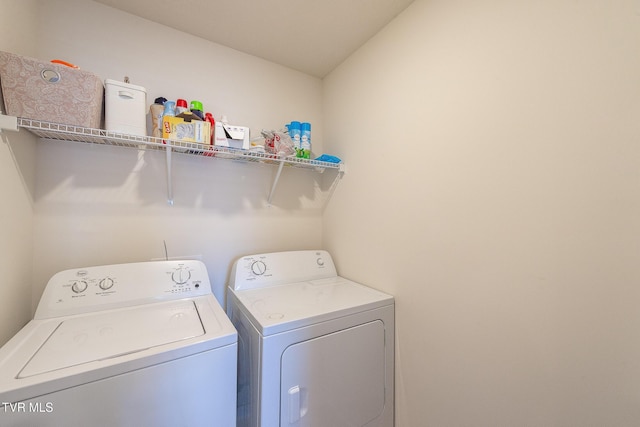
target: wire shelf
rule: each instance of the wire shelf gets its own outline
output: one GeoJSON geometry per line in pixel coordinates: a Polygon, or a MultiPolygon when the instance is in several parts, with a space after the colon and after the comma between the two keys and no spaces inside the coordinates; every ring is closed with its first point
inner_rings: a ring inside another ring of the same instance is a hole
{"type": "Polygon", "coordinates": [[[99,129],[82,127],[73,125],[55,123],[25,118],[0,115],[0,132],[4,129],[14,131],[23,128],[42,138],[54,140],[78,142],[141,149],[163,150],[166,154],[167,178],[167,196],[169,205],[173,205],[172,164],[171,158],[173,152],[206,157],[277,165],[278,167],[267,201],[270,206],[279,179],[284,166],[309,169],[319,172],[323,172],[327,169],[333,169],[338,171],[338,178],[345,172],[344,164],[292,157],[285,157],[259,152],[222,147],[153,137],[133,135],[99,129]]]}
{"type": "Polygon", "coordinates": [[[134,148],[141,148],[161,150],[165,150],[169,147],[175,152],[199,156],[254,162],[279,165],[283,165],[301,168],[314,169],[321,172],[327,169],[335,169],[343,171],[343,164],[291,157],[281,157],[273,154],[179,141],[154,137],[133,135],[99,129],[62,124],[17,117],[18,127],[26,129],[40,137],[48,139],[89,143],[134,148]]]}

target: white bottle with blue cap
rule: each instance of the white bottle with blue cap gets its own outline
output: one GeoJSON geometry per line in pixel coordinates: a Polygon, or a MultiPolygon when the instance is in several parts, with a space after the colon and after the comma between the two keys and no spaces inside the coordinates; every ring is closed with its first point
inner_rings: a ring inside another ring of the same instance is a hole
{"type": "Polygon", "coordinates": [[[288,125],[289,131],[289,135],[294,143],[294,147],[296,152],[296,157],[302,157],[301,138],[301,123],[297,121],[293,121],[288,125]]]}
{"type": "Polygon", "coordinates": [[[297,157],[302,157],[306,159],[310,159],[311,149],[311,124],[307,122],[303,122],[301,125],[300,148],[302,155],[297,157]]]}

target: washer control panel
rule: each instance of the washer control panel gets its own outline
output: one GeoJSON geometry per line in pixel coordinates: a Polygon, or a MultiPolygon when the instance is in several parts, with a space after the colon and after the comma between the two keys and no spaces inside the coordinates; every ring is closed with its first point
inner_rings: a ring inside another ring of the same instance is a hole
{"type": "Polygon", "coordinates": [[[332,258],[328,252],[320,250],[297,251],[270,253],[250,255],[241,258],[235,262],[232,269],[229,287],[237,290],[244,289],[259,288],[303,281],[314,280],[338,276],[332,258]]]}
{"type": "Polygon", "coordinates": [[[123,307],[151,302],[200,296],[212,294],[207,269],[201,261],[190,260],[182,261],[163,261],[86,267],[59,272],[49,280],[36,311],[35,318],[45,318],[96,311],[103,309],[123,307]]]}

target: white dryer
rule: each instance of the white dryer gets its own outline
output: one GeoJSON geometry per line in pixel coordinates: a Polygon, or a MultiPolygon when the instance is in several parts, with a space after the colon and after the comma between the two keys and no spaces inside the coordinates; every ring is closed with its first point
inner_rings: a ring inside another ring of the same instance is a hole
{"type": "Polygon", "coordinates": [[[202,262],[189,260],[125,264],[90,267],[64,271],[52,277],[46,287],[33,319],[0,349],[0,426],[204,426],[235,427],[236,400],[237,333],[212,293],[206,267],[202,262]]]}
{"type": "Polygon", "coordinates": [[[227,312],[238,331],[239,353],[238,378],[238,427],[353,427],[370,426],[391,427],[394,423],[394,300],[391,296],[338,276],[331,256],[325,251],[294,251],[246,256],[236,261],[232,269],[228,291],[227,312]]]}

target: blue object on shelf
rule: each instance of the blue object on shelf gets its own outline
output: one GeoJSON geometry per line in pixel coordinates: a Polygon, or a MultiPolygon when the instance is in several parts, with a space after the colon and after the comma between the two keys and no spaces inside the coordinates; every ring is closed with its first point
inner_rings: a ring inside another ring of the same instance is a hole
{"type": "Polygon", "coordinates": [[[322,155],[316,158],[315,160],[320,161],[334,163],[340,163],[341,161],[341,159],[335,156],[333,156],[326,154],[322,154],[322,155]]]}

